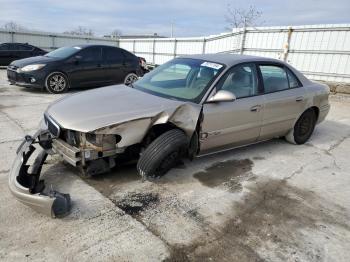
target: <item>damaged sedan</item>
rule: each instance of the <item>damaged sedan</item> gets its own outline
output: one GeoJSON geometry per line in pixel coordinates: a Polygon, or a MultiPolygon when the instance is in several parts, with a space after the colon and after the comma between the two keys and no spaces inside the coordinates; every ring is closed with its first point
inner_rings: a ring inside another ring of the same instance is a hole
{"type": "Polygon", "coordinates": [[[144,178],[162,176],[184,157],[191,159],[195,157],[275,138],[282,137],[294,144],[303,144],[310,138],[316,124],[324,120],[330,108],[328,100],[329,90],[327,86],[310,81],[301,73],[289,65],[278,60],[258,57],[226,54],[208,54],[187,56],[176,58],[158,67],[128,87],[123,85],[111,86],[70,95],[63,98],[50,105],[44,114],[40,130],[33,136],[27,136],[19,148],[16,159],[11,170],[9,185],[12,192],[20,201],[52,216],[62,216],[70,210],[70,195],[59,193],[52,189],[47,189],[40,177],[41,169],[48,154],[60,154],[65,161],[80,169],[81,176],[86,177],[101,174],[126,161],[137,160],[137,171],[144,178]],[[27,162],[36,147],[42,149],[31,166],[27,162]]]}

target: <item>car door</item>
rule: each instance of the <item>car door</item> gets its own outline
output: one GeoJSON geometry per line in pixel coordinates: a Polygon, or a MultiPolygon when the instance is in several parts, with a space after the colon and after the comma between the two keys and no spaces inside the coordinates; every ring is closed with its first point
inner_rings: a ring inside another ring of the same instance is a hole
{"type": "Polygon", "coordinates": [[[204,103],[203,108],[203,115],[202,128],[200,136],[200,154],[204,154],[216,151],[239,146],[246,144],[253,143],[258,139],[262,122],[263,110],[263,96],[260,95],[261,91],[259,84],[256,67],[254,63],[246,63],[235,66],[227,71],[227,72],[220,80],[216,86],[215,91],[224,90],[232,92],[236,96],[236,100],[231,102],[208,103],[204,103]]]}
{"type": "Polygon", "coordinates": [[[69,60],[70,65],[68,70],[69,72],[71,84],[75,86],[92,86],[100,84],[104,81],[104,71],[102,65],[102,48],[99,46],[93,46],[84,48],[79,52],[75,56],[69,60]]]}
{"type": "Polygon", "coordinates": [[[106,81],[113,83],[122,83],[124,79],[124,57],[121,49],[114,47],[103,47],[103,64],[105,67],[105,77],[106,81]]]}
{"type": "Polygon", "coordinates": [[[9,45],[7,44],[1,44],[0,47],[0,64],[1,66],[5,66],[9,64],[10,62],[10,54],[9,45]]]}
{"type": "Polygon", "coordinates": [[[15,47],[15,53],[17,57],[16,59],[21,59],[30,57],[34,56],[34,47],[26,44],[17,44],[15,47]]]}
{"type": "Polygon", "coordinates": [[[262,127],[259,139],[262,140],[274,137],[284,136],[294,125],[295,121],[306,108],[305,89],[297,78],[290,69],[281,64],[259,64],[258,68],[260,76],[262,80],[264,88],[264,111],[262,127]]]}

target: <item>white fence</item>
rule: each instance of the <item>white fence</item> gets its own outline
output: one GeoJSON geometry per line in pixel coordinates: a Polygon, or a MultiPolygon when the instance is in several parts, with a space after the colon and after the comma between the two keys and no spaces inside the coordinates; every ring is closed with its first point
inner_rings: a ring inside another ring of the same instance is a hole
{"type": "Polygon", "coordinates": [[[116,40],[104,38],[73,36],[69,35],[35,32],[12,32],[0,30],[0,42],[27,42],[47,50],[55,49],[62,46],[89,43],[119,46],[145,58],[149,63],[160,64],[180,55],[204,53],[215,53],[219,52],[230,53],[238,53],[276,58],[285,60],[306,74],[310,79],[350,83],[350,24],[336,25],[297,26],[293,27],[265,27],[238,29],[230,33],[226,33],[214,36],[190,38],[165,38],[143,39],[124,39],[116,40]]]}
{"type": "Polygon", "coordinates": [[[307,26],[285,27],[261,27],[255,28],[239,29],[231,33],[227,33],[215,36],[196,38],[177,38],[133,39],[119,40],[119,46],[133,52],[137,55],[145,57],[147,61],[156,64],[161,64],[179,55],[205,53],[215,53],[219,52],[238,53],[276,58],[285,60],[303,72],[311,79],[328,81],[345,82],[350,83],[350,24],[344,25],[327,25],[307,26]]]}
{"type": "Polygon", "coordinates": [[[84,44],[88,43],[110,45],[117,46],[118,42],[115,40],[106,38],[94,37],[78,36],[72,35],[60,34],[41,32],[34,32],[30,31],[22,32],[18,32],[8,31],[0,29],[0,43],[6,42],[10,43],[13,42],[24,43],[28,43],[49,51],[63,46],[72,45],[84,44]]]}

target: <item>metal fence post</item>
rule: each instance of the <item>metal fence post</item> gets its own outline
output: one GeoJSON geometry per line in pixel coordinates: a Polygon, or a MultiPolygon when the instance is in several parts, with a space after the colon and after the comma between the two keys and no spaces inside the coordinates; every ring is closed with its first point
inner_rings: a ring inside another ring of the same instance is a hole
{"type": "Polygon", "coordinates": [[[175,58],[177,54],[177,40],[175,37],[174,42],[174,55],[173,53],[174,57],[175,58]]]}
{"type": "Polygon", "coordinates": [[[49,49],[55,49],[56,45],[55,47],[55,35],[49,35],[51,38],[51,48],[49,49]]]}
{"type": "Polygon", "coordinates": [[[246,31],[246,27],[244,27],[242,33],[240,34],[242,34],[241,38],[240,49],[240,54],[243,54],[244,52],[245,43],[246,33],[247,29],[246,31]]]}
{"type": "Polygon", "coordinates": [[[287,60],[290,48],[291,37],[292,35],[293,30],[291,26],[288,29],[287,41],[284,46],[283,49],[283,61],[285,61],[286,63],[287,60]]]}
{"type": "Polygon", "coordinates": [[[155,64],[155,51],[156,39],[153,39],[152,54],[152,62],[154,66],[155,64]]]}
{"type": "Polygon", "coordinates": [[[205,54],[206,44],[206,38],[203,38],[203,43],[202,50],[202,54],[205,54]]]}
{"type": "Polygon", "coordinates": [[[11,37],[11,43],[14,43],[14,36],[15,32],[13,30],[11,33],[10,31],[11,37]]]}
{"type": "Polygon", "coordinates": [[[135,55],[135,50],[136,40],[133,40],[133,52],[135,55]]]}

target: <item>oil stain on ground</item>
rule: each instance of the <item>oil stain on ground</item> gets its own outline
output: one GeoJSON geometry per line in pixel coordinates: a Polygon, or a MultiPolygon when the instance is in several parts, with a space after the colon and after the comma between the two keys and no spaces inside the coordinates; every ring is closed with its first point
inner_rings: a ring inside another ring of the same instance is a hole
{"type": "Polygon", "coordinates": [[[142,178],[137,174],[136,168],[134,164],[128,164],[114,169],[110,172],[102,175],[98,175],[86,180],[87,183],[96,189],[105,196],[108,197],[115,191],[115,187],[122,187],[126,183],[135,182],[133,181],[138,181],[142,178]]]}
{"type": "Polygon", "coordinates": [[[214,187],[223,186],[227,188],[231,191],[240,191],[242,188],[241,182],[248,179],[253,177],[251,171],[253,163],[250,159],[245,159],[241,160],[232,160],[221,162],[216,163],[209,167],[203,172],[201,172],[194,174],[194,178],[198,179],[202,184],[208,187],[214,187]]]}
{"type": "Polygon", "coordinates": [[[173,246],[170,251],[170,256],[166,261],[287,261],[323,261],[327,254],[324,245],[331,238],[335,227],[342,234],[348,234],[350,230],[348,223],[349,216],[343,208],[311,192],[291,186],[284,180],[269,179],[264,181],[255,182],[249,187],[249,191],[241,202],[233,204],[232,210],[227,210],[225,216],[231,216],[221,228],[208,226],[206,229],[208,238],[194,239],[190,245],[182,246],[173,246]],[[329,226],[333,227],[331,231],[326,231],[329,226]],[[318,240],[323,238],[324,242],[318,240]]]}
{"type": "Polygon", "coordinates": [[[132,193],[127,193],[125,196],[120,199],[116,200],[112,200],[116,206],[123,210],[126,213],[134,217],[136,217],[145,209],[157,204],[159,200],[158,194],[152,193],[142,193],[130,192],[132,193]]]}

